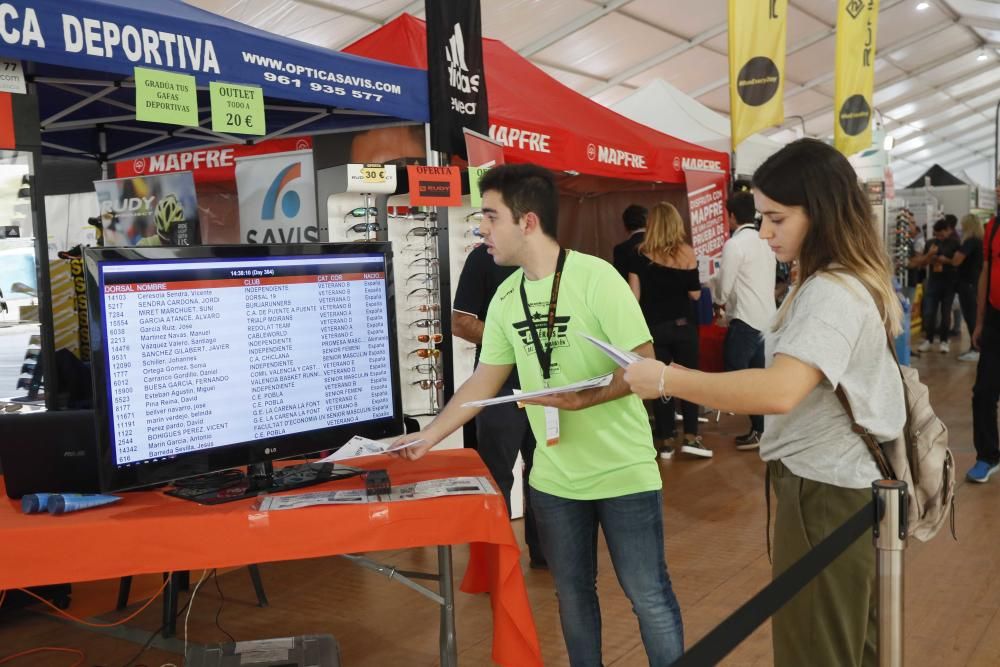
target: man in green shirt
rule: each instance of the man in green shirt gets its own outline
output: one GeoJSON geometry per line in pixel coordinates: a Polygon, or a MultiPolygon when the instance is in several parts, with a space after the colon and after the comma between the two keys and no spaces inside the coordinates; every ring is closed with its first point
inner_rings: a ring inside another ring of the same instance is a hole
{"type": "Polygon", "coordinates": [[[651,665],[668,665],[684,652],[681,614],[671,586],[664,557],[661,480],[645,408],[623,381],[623,370],[579,334],[585,334],[652,358],[651,338],[640,309],[627,284],[610,264],[596,257],[561,249],[557,241],[558,197],[552,173],[536,165],[503,165],[488,171],[481,180],[484,214],[480,229],[486,246],[498,265],[519,267],[497,290],[487,314],[479,366],[444,409],[421,433],[404,436],[396,444],[425,440],[397,454],[415,460],[479,412],[462,404],[495,396],[516,363],[523,392],[561,386],[613,372],[612,381],[607,386],[537,399],[526,409],[537,444],[528,487],[543,549],[556,585],[563,633],[572,666],[601,665],[601,619],[596,591],[597,527],[602,527],[616,574],[638,617],[642,639],[651,665]]]}

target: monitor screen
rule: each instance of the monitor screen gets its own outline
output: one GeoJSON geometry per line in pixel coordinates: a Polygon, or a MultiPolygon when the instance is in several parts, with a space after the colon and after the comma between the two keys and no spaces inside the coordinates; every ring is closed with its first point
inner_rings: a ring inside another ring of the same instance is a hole
{"type": "Polygon", "coordinates": [[[392,284],[391,253],[387,243],[86,249],[86,258],[102,485],[105,490],[130,488],[228,468],[337,448],[355,434],[381,438],[401,432],[402,419],[392,284]]]}

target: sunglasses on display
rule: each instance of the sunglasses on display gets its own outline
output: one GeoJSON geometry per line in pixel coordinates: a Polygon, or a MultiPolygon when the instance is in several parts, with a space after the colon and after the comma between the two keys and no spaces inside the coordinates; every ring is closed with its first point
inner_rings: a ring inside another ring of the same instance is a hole
{"type": "Polygon", "coordinates": [[[412,290],[407,294],[406,298],[417,297],[423,296],[424,297],[429,297],[434,296],[438,294],[438,288],[419,287],[412,290]]]}
{"type": "Polygon", "coordinates": [[[414,227],[408,230],[405,237],[408,241],[412,237],[436,237],[439,232],[439,228],[433,227],[426,227],[422,226],[420,227],[414,227]]]}
{"type": "Polygon", "coordinates": [[[421,374],[425,374],[436,375],[439,369],[437,365],[433,363],[422,363],[414,366],[410,368],[410,370],[421,374]]]}
{"type": "Polygon", "coordinates": [[[410,327],[426,328],[430,327],[436,329],[440,327],[441,323],[440,319],[433,319],[425,318],[423,319],[419,319],[413,322],[409,323],[410,327]]]}
{"type": "Polygon", "coordinates": [[[441,350],[436,348],[418,348],[409,352],[407,356],[414,355],[420,358],[437,358],[441,355],[441,350]]]}
{"type": "Polygon", "coordinates": [[[367,216],[374,216],[378,214],[378,209],[374,207],[359,207],[350,211],[344,215],[345,222],[350,217],[359,218],[367,216]]]}
{"type": "Polygon", "coordinates": [[[427,390],[434,388],[440,389],[444,387],[444,379],[420,379],[409,384],[418,386],[422,389],[427,390]]]}
{"type": "Polygon", "coordinates": [[[407,264],[408,268],[412,268],[416,265],[427,267],[435,267],[439,265],[439,259],[436,257],[420,257],[411,261],[407,264]]]}
{"type": "Polygon", "coordinates": [[[482,211],[476,211],[464,216],[464,220],[469,223],[480,223],[483,219],[484,215],[482,211]]]}
{"type": "Polygon", "coordinates": [[[357,233],[380,232],[382,229],[378,222],[370,222],[368,223],[358,223],[349,228],[349,231],[357,233]]]}
{"type": "Polygon", "coordinates": [[[471,227],[465,231],[464,236],[472,236],[478,238],[483,238],[483,236],[479,228],[480,227],[471,227]]]}
{"type": "Polygon", "coordinates": [[[480,242],[476,242],[463,247],[463,251],[466,255],[476,248],[483,244],[480,242]]]}
{"type": "Polygon", "coordinates": [[[439,304],[419,304],[421,305],[412,306],[406,309],[408,311],[429,312],[434,313],[439,312],[441,307],[439,304]]]}
{"type": "Polygon", "coordinates": [[[438,218],[438,214],[435,212],[427,212],[417,211],[402,215],[391,215],[390,217],[394,219],[420,221],[428,221],[436,222],[438,218]]]}
{"type": "Polygon", "coordinates": [[[405,281],[408,284],[412,282],[421,282],[427,285],[433,285],[439,277],[438,272],[420,272],[408,276],[405,281]]]}
{"type": "Polygon", "coordinates": [[[435,250],[432,245],[425,242],[423,243],[410,243],[403,245],[400,249],[400,253],[412,253],[424,255],[425,254],[431,253],[435,250]]]}
{"type": "Polygon", "coordinates": [[[419,342],[424,343],[428,343],[432,342],[437,343],[441,343],[443,339],[443,334],[439,333],[435,333],[431,334],[419,334],[414,337],[419,342]]]}

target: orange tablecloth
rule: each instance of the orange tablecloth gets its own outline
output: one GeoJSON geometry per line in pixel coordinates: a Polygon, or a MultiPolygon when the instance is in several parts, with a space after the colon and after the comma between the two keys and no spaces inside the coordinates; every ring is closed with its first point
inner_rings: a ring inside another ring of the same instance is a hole
{"type": "MultiPolygon", "coordinates": [[[[116,505],[59,516],[21,514],[19,503],[5,498],[0,481],[0,589],[113,578],[128,575],[239,566],[248,564],[434,545],[470,544],[470,562],[460,589],[468,593],[490,592],[494,626],[493,658],[498,664],[515,666],[541,665],[541,653],[519,563],[520,550],[509,523],[502,496],[467,496],[367,505],[324,506],[261,514],[251,509],[251,499],[215,506],[204,506],[167,496],[157,491],[126,493],[116,505]]],[[[387,467],[393,485],[454,476],[489,476],[486,468],[474,450],[435,451],[416,462],[379,459],[377,465],[387,467]]],[[[303,492],[335,488],[358,488],[360,480],[348,479],[298,491],[303,492]]]]}

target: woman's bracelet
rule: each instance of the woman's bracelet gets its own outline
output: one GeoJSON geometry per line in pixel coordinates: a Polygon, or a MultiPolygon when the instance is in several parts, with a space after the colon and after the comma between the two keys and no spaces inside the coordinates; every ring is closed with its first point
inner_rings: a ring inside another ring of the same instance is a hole
{"type": "Polygon", "coordinates": [[[665,375],[667,368],[666,364],[661,372],[658,387],[658,391],[660,396],[660,400],[664,403],[666,403],[670,401],[672,397],[665,395],[665,375]]]}

